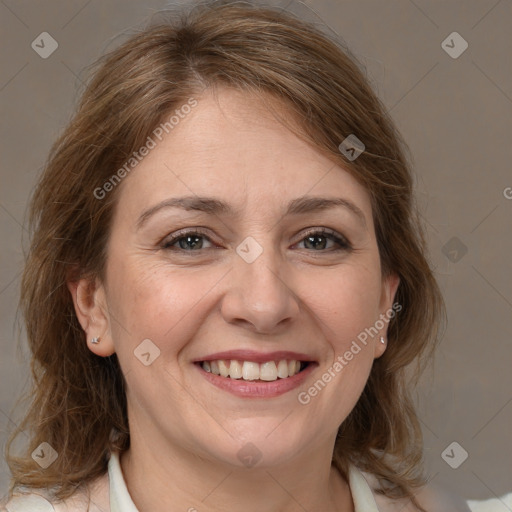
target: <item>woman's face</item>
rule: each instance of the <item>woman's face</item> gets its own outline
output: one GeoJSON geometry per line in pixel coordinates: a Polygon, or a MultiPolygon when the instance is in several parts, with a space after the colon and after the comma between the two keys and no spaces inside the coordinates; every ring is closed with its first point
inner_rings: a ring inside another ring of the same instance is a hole
{"type": "Polygon", "coordinates": [[[86,324],[88,338],[101,335],[102,342],[89,348],[101,356],[116,351],[126,380],[131,441],[152,450],[183,450],[210,460],[248,466],[256,463],[270,466],[332,449],[337,429],[355,405],[367,379],[374,359],[386,349],[378,339],[386,334],[387,323],[381,320],[391,308],[398,278],[382,279],[369,195],[354,178],[283,127],[254,96],[220,88],[217,100],[209,94],[199,97],[197,105],[147,154],[122,182],[109,242],[105,281],[95,290],[95,302],[105,315],[94,313],[86,324]],[[377,323],[379,332],[362,338],[377,323]],[[306,369],[292,377],[300,365],[306,369]]]}

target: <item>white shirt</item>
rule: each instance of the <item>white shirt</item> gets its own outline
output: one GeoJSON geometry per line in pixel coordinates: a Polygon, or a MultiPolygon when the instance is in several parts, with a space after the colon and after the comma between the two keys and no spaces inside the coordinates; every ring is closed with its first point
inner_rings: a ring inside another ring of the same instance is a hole
{"type": "MultiPolygon", "coordinates": [[[[37,491],[15,496],[7,503],[6,510],[10,512],[139,512],[134,503],[128,491],[121,469],[118,453],[112,452],[109,462],[107,474],[100,478],[91,485],[91,503],[82,495],[78,494],[62,502],[50,502],[49,494],[37,491]]],[[[393,509],[388,507],[385,498],[379,496],[379,509],[377,505],[376,497],[363,473],[354,466],[349,466],[348,481],[356,512],[382,512],[393,509]]],[[[500,512],[504,509],[503,504],[512,505],[512,493],[499,499],[483,501],[467,501],[472,512],[500,512]]]]}

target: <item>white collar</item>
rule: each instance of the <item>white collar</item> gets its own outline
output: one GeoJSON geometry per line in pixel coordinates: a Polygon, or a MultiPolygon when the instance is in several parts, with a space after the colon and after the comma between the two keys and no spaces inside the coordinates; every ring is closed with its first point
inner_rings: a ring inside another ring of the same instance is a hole
{"type": "Polygon", "coordinates": [[[359,469],[357,469],[354,465],[350,465],[348,475],[349,484],[354,505],[355,512],[378,512],[378,510],[374,495],[367,481],[359,469]]]}
{"type": "MultiPolygon", "coordinates": [[[[110,494],[110,512],[138,512],[131,498],[125,483],[121,469],[118,452],[112,452],[109,461],[108,467],[110,494]]],[[[349,469],[349,484],[355,508],[355,512],[379,512],[371,489],[363,475],[353,464],[349,469]]]]}
{"type": "Polygon", "coordinates": [[[138,512],[132,500],[125,483],[120,464],[118,452],[111,452],[108,466],[110,498],[110,512],[138,512]]]}

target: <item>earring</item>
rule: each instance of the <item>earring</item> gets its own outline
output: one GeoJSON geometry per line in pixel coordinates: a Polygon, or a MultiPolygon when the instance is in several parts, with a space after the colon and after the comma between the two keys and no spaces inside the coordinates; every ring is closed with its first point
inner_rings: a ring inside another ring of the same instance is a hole
{"type": "Polygon", "coordinates": [[[383,344],[387,343],[386,342],[383,336],[380,337],[380,342],[383,344]]]}
{"type": "Polygon", "coordinates": [[[98,337],[93,337],[90,342],[93,344],[98,344],[100,340],[100,338],[98,337]]]}

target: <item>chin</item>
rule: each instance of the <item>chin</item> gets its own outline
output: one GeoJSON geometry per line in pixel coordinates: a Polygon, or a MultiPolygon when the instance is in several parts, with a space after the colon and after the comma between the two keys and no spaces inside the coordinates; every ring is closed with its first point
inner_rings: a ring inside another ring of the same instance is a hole
{"type": "Polygon", "coordinates": [[[299,453],[306,447],[306,440],[310,437],[304,432],[300,432],[294,428],[292,432],[290,428],[292,414],[288,417],[284,416],[280,418],[270,418],[246,420],[237,423],[236,429],[226,426],[226,430],[232,434],[232,438],[226,433],[223,440],[217,440],[214,444],[211,439],[205,439],[203,445],[209,453],[208,457],[213,461],[220,461],[237,467],[256,468],[269,468],[290,462],[299,453]]]}

